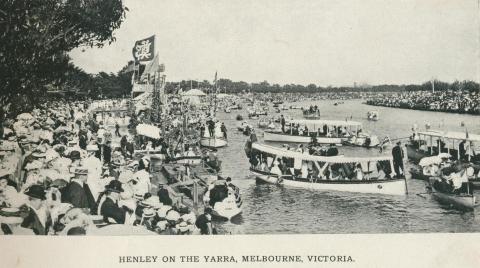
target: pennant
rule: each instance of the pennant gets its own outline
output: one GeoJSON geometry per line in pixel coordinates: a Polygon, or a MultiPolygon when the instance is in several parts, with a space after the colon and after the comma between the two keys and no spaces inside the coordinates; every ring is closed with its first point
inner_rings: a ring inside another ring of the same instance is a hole
{"type": "Polygon", "coordinates": [[[134,46],[132,50],[133,58],[134,56],[135,61],[139,62],[144,61],[149,61],[153,59],[154,57],[154,47],[155,35],[152,36],[141,40],[136,41],[134,46]]]}
{"type": "Polygon", "coordinates": [[[158,55],[157,53],[151,62],[146,65],[144,70],[141,76],[141,81],[145,81],[146,79],[149,83],[150,81],[150,77],[154,77],[155,72],[158,70],[159,62],[158,55]]]}

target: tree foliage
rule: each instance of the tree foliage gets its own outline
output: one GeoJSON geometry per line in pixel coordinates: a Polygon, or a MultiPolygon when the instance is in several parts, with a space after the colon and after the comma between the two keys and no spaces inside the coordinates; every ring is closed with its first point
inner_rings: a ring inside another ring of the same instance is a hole
{"type": "Polygon", "coordinates": [[[23,99],[33,107],[37,98],[45,93],[47,86],[60,83],[71,69],[67,53],[73,49],[84,46],[91,47],[100,47],[115,41],[113,34],[114,30],[118,29],[124,19],[127,8],[122,5],[122,0],[1,0],[0,5],[0,74],[0,82],[2,86],[0,94],[0,104],[4,107],[18,99],[23,99]]]}

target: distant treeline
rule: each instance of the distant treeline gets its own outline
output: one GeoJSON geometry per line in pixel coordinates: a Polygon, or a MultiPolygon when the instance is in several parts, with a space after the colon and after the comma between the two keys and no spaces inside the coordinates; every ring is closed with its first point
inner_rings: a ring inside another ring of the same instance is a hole
{"type": "MultiPolygon", "coordinates": [[[[112,98],[125,97],[130,95],[132,88],[131,82],[132,76],[132,69],[130,63],[125,66],[117,73],[108,73],[102,72],[95,74],[90,74],[70,63],[63,76],[54,83],[51,84],[49,92],[59,92],[58,97],[75,99],[84,98],[90,98],[94,99],[103,98],[112,98]]],[[[386,85],[350,87],[324,87],[313,84],[306,85],[290,84],[281,85],[277,84],[271,84],[266,81],[258,83],[249,83],[242,81],[237,82],[229,79],[219,79],[217,83],[217,92],[222,93],[234,93],[234,94],[251,92],[258,93],[318,93],[341,92],[392,92],[432,90],[432,83],[429,81],[419,85],[386,85]]],[[[179,90],[186,91],[192,88],[199,88],[208,93],[213,92],[215,85],[211,82],[206,80],[198,81],[183,80],[179,82],[166,82],[166,93],[177,93],[179,90]]],[[[479,92],[480,88],[479,84],[473,81],[456,81],[453,83],[448,83],[436,80],[434,83],[436,91],[453,90],[463,90],[471,92],[479,92]]]]}
{"type": "MultiPolygon", "coordinates": [[[[306,85],[290,84],[283,85],[275,84],[271,84],[266,81],[259,83],[235,82],[228,79],[219,79],[217,83],[217,91],[224,93],[266,92],[275,93],[284,93],[288,92],[309,93],[334,92],[385,92],[408,91],[413,91],[432,90],[432,82],[428,81],[420,85],[384,85],[353,87],[324,87],[313,84],[306,85]]],[[[435,91],[456,90],[463,90],[471,92],[480,92],[480,85],[473,81],[457,81],[450,83],[434,80],[435,91]]],[[[208,81],[197,81],[183,80],[180,82],[167,82],[166,87],[166,92],[171,93],[177,92],[180,88],[184,91],[189,90],[191,87],[196,88],[200,88],[206,91],[210,91],[215,87],[208,81]]]]}

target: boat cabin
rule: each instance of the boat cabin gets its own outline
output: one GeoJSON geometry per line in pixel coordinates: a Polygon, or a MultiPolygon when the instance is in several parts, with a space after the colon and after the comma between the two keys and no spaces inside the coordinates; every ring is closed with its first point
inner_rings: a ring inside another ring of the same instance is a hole
{"type": "Polygon", "coordinates": [[[354,121],[332,120],[287,120],[286,123],[285,133],[292,135],[306,136],[329,137],[344,137],[355,136],[362,131],[362,123],[354,121]]]}
{"type": "Polygon", "coordinates": [[[414,132],[410,139],[410,143],[407,146],[407,153],[409,158],[417,162],[423,157],[437,155],[441,153],[449,153],[454,159],[468,161],[468,162],[480,160],[479,157],[475,153],[475,149],[480,143],[480,135],[476,134],[470,134],[466,132],[450,132],[435,130],[427,130],[429,131],[414,132]]]}

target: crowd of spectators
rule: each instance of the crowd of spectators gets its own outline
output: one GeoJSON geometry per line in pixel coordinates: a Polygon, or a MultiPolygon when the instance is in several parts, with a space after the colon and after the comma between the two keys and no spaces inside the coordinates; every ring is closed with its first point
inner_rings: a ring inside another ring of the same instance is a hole
{"type": "Polygon", "coordinates": [[[419,110],[438,111],[456,113],[480,114],[480,93],[464,91],[457,91],[448,90],[444,91],[438,91],[434,92],[430,91],[422,91],[379,93],[367,100],[367,104],[376,106],[380,106],[400,108],[419,110]]]}

